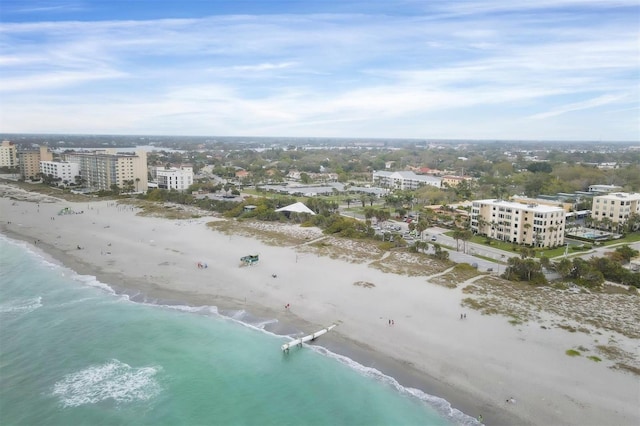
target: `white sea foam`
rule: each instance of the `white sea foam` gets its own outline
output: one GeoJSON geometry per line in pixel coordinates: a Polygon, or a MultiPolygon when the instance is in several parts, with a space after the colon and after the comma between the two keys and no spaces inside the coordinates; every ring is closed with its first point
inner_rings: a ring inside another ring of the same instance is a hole
{"type": "MultiPolygon", "coordinates": [[[[311,345],[305,344],[304,346],[309,348],[319,354],[325,356],[332,358],[366,376],[387,384],[393,387],[400,393],[409,395],[423,401],[454,424],[464,426],[477,426],[481,424],[478,420],[452,407],[450,403],[444,399],[433,395],[428,394],[418,389],[405,387],[392,377],[386,375],[376,369],[365,366],[345,356],[334,353],[321,346],[311,345]]],[[[285,337],[264,329],[265,324],[278,323],[278,319],[266,320],[254,323],[243,321],[242,317],[250,315],[246,312],[242,310],[225,317],[241,325],[264,333],[278,338],[285,337]],[[240,312],[244,313],[241,318],[236,318],[240,312]]],[[[291,339],[305,335],[298,332],[295,336],[285,336],[291,339]]]]}
{"type": "Polygon", "coordinates": [[[212,314],[217,315],[218,313],[217,307],[208,305],[193,307],[195,306],[181,305],[166,305],[147,303],[142,303],[149,306],[159,306],[165,308],[191,313],[208,314],[212,314]]]}
{"type": "Polygon", "coordinates": [[[42,301],[42,297],[33,297],[35,298],[22,299],[18,299],[5,302],[0,305],[0,313],[17,314],[24,314],[29,313],[43,306],[42,301]]]}
{"type": "Polygon", "coordinates": [[[69,301],[50,306],[46,305],[51,308],[60,308],[64,307],[64,308],[78,304],[89,301],[91,301],[100,300],[96,297],[87,297],[83,298],[70,300],[69,301]]]}
{"type": "Polygon", "coordinates": [[[87,275],[80,275],[74,272],[73,271],[72,279],[80,282],[86,285],[93,287],[98,288],[107,292],[111,294],[116,294],[114,290],[108,285],[99,281],[95,276],[87,275]]]}
{"type": "Polygon", "coordinates": [[[276,319],[271,319],[269,320],[264,320],[254,324],[254,326],[260,329],[264,329],[267,325],[279,323],[278,322],[276,319]]]}
{"type": "Polygon", "coordinates": [[[63,407],[74,407],[87,404],[93,404],[107,400],[112,400],[118,403],[124,403],[139,400],[148,400],[160,393],[161,387],[155,377],[160,370],[160,367],[148,367],[134,368],[118,360],[114,359],[104,364],[92,366],[83,370],[68,375],[54,385],[52,395],[59,397],[63,407]]]}
{"type": "Polygon", "coordinates": [[[81,275],[59,263],[44,252],[40,251],[37,247],[21,241],[11,239],[1,234],[0,235],[0,239],[8,243],[15,245],[24,249],[32,256],[36,258],[43,265],[51,269],[60,270],[63,276],[69,276],[69,278],[89,286],[101,289],[111,294],[116,294],[114,290],[108,285],[99,281],[95,276],[87,275],[81,275]]]}
{"type": "Polygon", "coordinates": [[[40,262],[44,265],[50,268],[60,268],[61,264],[45,253],[37,248],[37,247],[22,241],[16,240],[9,238],[2,234],[0,234],[0,239],[7,243],[12,244],[21,248],[28,252],[32,256],[37,257],[40,262]]]}
{"type": "Polygon", "coordinates": [[[233,319],[241,321],[247,314],[247,312],[243,309],[235,311],[228,311],[228,316],[233,319]]]}
{"type": "Polygon", "coordinates": [[[436,410],[439,414],[444,416],[449,419],[457,425],[474,426],[482,424],[478,420],[452,407],[450,403],[444,399],[433,395],[428,394],[418,389],[405,387],[392,377],[386,375],[374,368],[364,366],[349,358],[332,352],[321,346],[309,345],[307,346],[318,353],[337,360],[338,362],[342,363],[366,376],[382,382],[388,384],[401,393],[410,395],[423,401],[436,410]]]}

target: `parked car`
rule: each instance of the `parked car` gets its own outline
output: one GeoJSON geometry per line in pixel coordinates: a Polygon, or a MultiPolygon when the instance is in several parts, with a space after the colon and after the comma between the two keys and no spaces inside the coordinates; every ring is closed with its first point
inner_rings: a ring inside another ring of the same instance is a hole
{"type": "Polygon", "coordinates": [[[433,242],[437,240],[437,238],[435,235],[431,237],[431,241],[433,242]]]}

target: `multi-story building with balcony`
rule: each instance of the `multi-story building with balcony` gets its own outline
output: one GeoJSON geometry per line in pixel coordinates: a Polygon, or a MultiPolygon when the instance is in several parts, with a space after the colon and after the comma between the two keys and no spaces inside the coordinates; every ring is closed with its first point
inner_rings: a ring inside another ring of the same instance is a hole
{"type": "Polygon", "coordinates": [[[3,141],[0,145],[0,167],[4,167],[13,168],[17,167],[18,163],[17,154],[17,149],[16,145],[9,141],[3,141]]]}
{"type": "Polygon", "coordinates": [[[79,164],[75,163],[67,162],[40,161],[40,173],[47,176],[51,176],[52,178],[65,185],[72,183],[78,183],[78,179],[80,176],[80,169],[79,164]]]}
{"type": "Polygon", "coordinates": [[[617,192],[604,195],[595,196],[592,201],[591,217],[593,221],[604,223],[608,226],[612,227],[626,223],[631,214],[640,214],[640,193],[629,193],[617,192]]]}
{"type": "Polygon", "coordinates": [[[40,161],[53,161],[53,155],[46,146],[40,146],[38,150],[27,150],[18,152],[19,166],[21,176],[25,179],[35,179],[40,172],[40,161]]]}
{"type": "Polygon", "coordinates": [[[473,201],[471,215],[471,229],[474,233],[507,242],[538,247],[552,247],[564,245],[565,211],[560,207],[532,204],[523,204],[510,201],[490,199],[473,201]]]}
{"type": "Polygon", "coordinates": [[[428,175],[418,175],[411,171],[398,171],[394,172],[382,171],[373,171],[373,181],[374,185],[385,188],[408,190],[413,190],[426,185],[434,186],[438,188],[442,188],[442,178],[428,175]]]}
{"type": "Polygon", "coordinates": [[[183,191],[187,190],[193,183],[193,168],[189,165],[184,165],[179,167],[156,167],[155,173],[158,185],[158,188],[165,189],[183,191]]]}
{"type": "Polygon", "coordinates": [[[120,190],[146,191],[148,182],[147,159],[145,150],[134,153],[119,153],[114,150],[110,150],[82,151],[67,153],[63,156],[66,161],[78,164],[80,168],[80,173],[84,186],[92,190],[111,190],[115,184],[120,190]]]}

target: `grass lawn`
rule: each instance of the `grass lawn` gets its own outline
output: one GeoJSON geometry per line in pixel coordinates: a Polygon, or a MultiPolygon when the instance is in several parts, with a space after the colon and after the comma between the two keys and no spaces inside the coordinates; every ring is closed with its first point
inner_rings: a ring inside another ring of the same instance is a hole
{"type": "Polygon", "coordinates": [[[623,238],[604,242],[604,245],[607,246],[616,244],[627,243],[632,243],[640,241],[640,232],[636,232],[628,234],[623,238]]]}

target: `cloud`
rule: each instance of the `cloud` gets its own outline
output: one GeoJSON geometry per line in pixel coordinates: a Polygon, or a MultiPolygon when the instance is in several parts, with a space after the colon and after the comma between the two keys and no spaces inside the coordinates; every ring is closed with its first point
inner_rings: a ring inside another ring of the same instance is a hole
{"type": "MultiPolygon", "coordinates": [[[[0,24],[0,91],[4,94],[0,128],[24,133],[46,122],[48,131],[93,132],[89,126],[105,127],[90,114],[113,117],[108,121],[114,132],[157,133],[157,129],[174,134],[199,132],[203,134],[256,134],[262,131],[307,134],[334,132],[336,136],[358,136],[357,132],[415,137],[445,125],[433,123],[432,116],[449,125],[451,138],[462,132],[455,119],[463,116],[468,126],[464,132],[495,130],[495,138],[517,131],[517,127],[504,125],[507,118],[523,127],[532,121],[554,116],[559,117],[605,104],[627,102],[638,97],[637,70],[640,66],[635,20],[620,12],[611,19],[588,13],[536,15],[534,2],[487,2],[429,2],[431,8],[439,13],[463,12],[454,19],[437,15],[395,15],[343,14],[210,16],[197,19],[165,19],[142,21],[41,22],[0,24]],[[491,11],[503,8],[533,12],[509,17],[491,11]],[[586,99],[591,99],[556,107],[558,99],[586,99]],[[483,113],[488,110],[496,112],[492,117],[483,113]]],[[[599,2],[600,9],[630,2],[599,2]]],[[[564,0],[560,6],[582,7],[582,3],[564,0]]],[[[604,124],[592,120],[583,126],[596,128],[604,124]]],[[[634,137],[629,133],[616,139],[634,137]]],[[[631,120],[631,112],[622,119],[631,120]]]]}
{"type": "Polygon", "coordinates": [[[295,65],[295,62],[286,62],[284,63],[263,63],[254,65],[234,66],[233,65],[232,69],[238,71],[255,71],[259,72],[262,71],[282,69],[291,67],[295,65]]]}
{"type": "Polygon", "coordinates": [[[605,95],[579,102],[564,105],[543,113],[539,113],[531,116],[528,118],[537,120],[544,119],[551,117],[557,116],[571,112],[587,109],[598,107],[609,104],[618,102],[626,98],[626,95],[605,95]]]}

